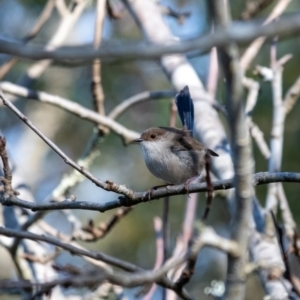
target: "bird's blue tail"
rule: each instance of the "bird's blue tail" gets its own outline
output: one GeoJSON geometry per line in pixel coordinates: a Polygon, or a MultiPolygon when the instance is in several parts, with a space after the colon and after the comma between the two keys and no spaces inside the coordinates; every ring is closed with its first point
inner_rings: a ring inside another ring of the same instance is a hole
{"type": "Polygon", "coordinates": [[[191,132],[191,136],[193,136],[194,122],[194,107],[192,98],[190,96],[189,90],[188,86],[186,86],[176,95],[175,100],[178,109],[178,113],[180,117],[183,127],[187,130],[191,132]]]}

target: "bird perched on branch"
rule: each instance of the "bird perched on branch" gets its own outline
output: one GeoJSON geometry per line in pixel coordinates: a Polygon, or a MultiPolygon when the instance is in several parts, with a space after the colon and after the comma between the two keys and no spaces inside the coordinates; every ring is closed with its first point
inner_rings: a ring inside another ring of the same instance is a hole
{"type": "Polygon", "coordinates": [[[188,86],[186,86],[176,95],[175,99],[179,115],[184,129],[169,127],[153,127],[144,131],[138,139],[132,141],[141,145],[144,159],[149,171],[155,176],[171,184],[180,184],[185,183],[186,185],[193,179],[200,176],[205,165],[206,155],[220,156],[193,138],[194,118],[194,109],[193,102],[190,96],[188,86]]]}

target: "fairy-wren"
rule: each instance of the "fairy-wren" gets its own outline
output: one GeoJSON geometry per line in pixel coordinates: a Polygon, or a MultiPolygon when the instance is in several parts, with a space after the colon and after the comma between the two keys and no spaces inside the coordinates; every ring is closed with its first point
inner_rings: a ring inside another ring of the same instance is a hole
{"type": "Polygon", "coordinates": [[[194,109],[193,102],[190,96],[188,86],[186,86],[176,95],[175,99],[181,121],[183,125],[183,129],[168,127],[153,127],[143,132],[139,138],[132,141],[140,144],[142,149],[145,162],[148,168],[153,175],[171,184],[180,184],[189,182],[192,179],[200,175],[205,165],[205,161],[207,154],[214,156],[219,155],[194,139],[193,138],[194,116],[194,109]]]}

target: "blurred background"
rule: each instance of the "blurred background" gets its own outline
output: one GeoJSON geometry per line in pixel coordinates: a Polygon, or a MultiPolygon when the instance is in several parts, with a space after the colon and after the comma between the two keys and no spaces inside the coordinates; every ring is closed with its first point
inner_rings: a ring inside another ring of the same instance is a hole
{"type": "MultiPolygon", "coordinates": [[[[0,130],[7,140],[10,158],[32,191],[36,201],[43,201],[57,185],[70,169],[46,144],[7,109],[0,107],[0,130]]],[[[89,249],[98,250],[134,263],[144,268],[152,268],[155,260],[155,235],[153,225],[153,217],[162,215],[163,202],[159,200],[139,205],[115,227],[107,237],[95,243],[81,243],[89,249]]],[[[172,86],[166,77],[158,61],[102,61],[102,81],[105,97],[105,110],[108,114],[115,106],[127,98],[143,91],[173,90],[172,86]]],[[[112,133],[98,142],[100,155],[93,164],[91,172],[102,180],[111,180],[138,191],[143,191],[162,183],[150,174],[145,166],[139,147],[135,145],[124,146],[120,138],[112,133]]],[[[83,153],[93,133],[94,125],[53,106],[26,99],[19,99],[16,103],[17,107],[48,137],[54,142],[68,155],[75,160],[83,153]]],[[[93,108],[91,88],[92,72],[90,64],[70,66],[54,64],[30,87],[70,99],[88,108],[93,108]]],[[[0,0],[0,38],[19,41],[30,30],[47,1],[41,0],[0,0]]],[[[186,11],[191,13],[181,25],[176,19],[165,15],[165,21],[175,35],[183,39],[197,37],[208,30],[208,19],[205,1],[199,0],[165,0],[160,2],[180,12],[186,11]]],[[[133,107],[117,120],[130,129],[140,132],[152,126],[168,126],[171,98],[142,103],[133,107]]],[[[226,269],[226,256],[220,252],[210,249],[204,249],[198,258],[196,273],[189,285],[191,292],[199,299],[210,299],[204,293],[204,288],[210,285],[212,280],[223,280],[226,269]]],[[[270,84],[252,73],[255,65],[270,66],[270,43],[266,42],[246,75],[259,81],[261,86],[258,102],[253,115],[253,119],[263,132],[266,140],[269,141],[272,115],[272,98],[270,84]]],[[[298,102],[286,119],[282,171],[299,172],[300,126],[300,106],[298,102]]],[[[121,19],[113,20],[106,16],[104,25],[103,40],[143,40],[142,34],[125,8],[121,19]]],[[[283,90],[284,94],[300,74],[300,37],[292,37],[278,41],[278,58],[289,53],[294,56],[285,66],[283,76],[283,90]]],[[[93,43],[95,15],[95,4],[92,0],[77,22],[67,39],[65,45],[75,45],[83,43],[93,43]]],[[[115,199],[118,195],[101,190],[86,180],[70,192],[80,201],[104,202],[115,199]]],[[[208,222],[221,236],[228,236],[229,214],[223,199],[216,197],[208,222]]],[[[171,197],[170,206],[170,230],[172,248],[181,229],[185,206],[185,196],[171,197]]],[[[299,184],[283,184],[296,222],[300,221],[300,207],[299,202],[300,188],[299,184]]],[[[60,19],[55,10],[47,24],[33,42],[45,45],[56,29],[60,19]]],[[[209,54],[189,59],[202,81],[206,84],[210,56],[209,54]]],[[[33,62],[22,60],[4,77],[3,81],[17,82],[33,62]]],[[[92,218],[95,222],[107,220],[114,212],[99,213],[87,211],[74,211],[75,215],[85,224],[92,218]]],[[[12,278],[16,276],[8,254],[3,253],[0,260],[0,278],[12,278]]],[[[46,216],[46,221],[67,233],[70,229],[61,212],[52,212],[46,216]]],[[[249,278],[248,287],[251,292],[247,299],[262,299],[262,291],[254,275],[249,278]]],[[[267,171],[268,165],[254,143],[255,172],[267,171]]],[[[245,7],[245,0],[231,1],[233,19],[238,19],[245,7]]],[[[58,262],[71,261],[79,266],[83,266],[87,263],[77,257],[73,258],[66,252],[57,257],[58,262]]],[[[224,89],[222,76],[220,76],[216,98],[222,105],[224,102],[224,89]]],[[[256,191],[259,199],[263,204],[266,196],[266,186],[259,186],[256,191]]],[[[292,1],[285,13],[300,10],[300,1],[292,1]]],[[[196,215],[201,216],[206,198],[201,193],[196,215]]],[[[264,18],[271,11],[272,5],[257,17],[264,18]]],[[[0,54],[0,65],[8,60],[9,56],[0,54]]],[[[0,295],[0,299],[13,299],[12,295],[0,295]]],[[[128,295],[134,295],[135,290],[128,290],[128,295]]],[[[160,288],[155,299],[160,299],[160,288]]]]}

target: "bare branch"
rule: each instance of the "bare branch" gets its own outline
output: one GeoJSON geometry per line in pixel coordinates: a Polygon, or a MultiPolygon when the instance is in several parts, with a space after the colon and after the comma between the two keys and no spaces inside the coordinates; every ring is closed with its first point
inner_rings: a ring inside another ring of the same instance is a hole
{"type": "Polygon", "coordinates": [[[151,100],[154,100],[164,98],[173,98],[177,92],[173,91],[162,91],[154,92],[146,91],[141,93],[140,93],[129,98],[124,100],[111,111],[108,116],[109,118],[116,119],[121,115],[127,110],[136,104],[151,100]]]}
{"type": "Polygon", "coordinates": [[[132,209],[132,207],[122,207],[117,210],[115,214],[112,215],[110,219],[106,222],[105,223],[101,223],[97,226],[95,226],[93,221],[91,219],[88,224],[89,225],[84,226],[81,230],[76,230],[72,235],[72,239],[84,241],[89,242],[96,241],[105,237],[119,221],[129,213],[132,209]]]}
{"type": "Polygon", "coordinates": [[[284,191],[282,183],[278,183],[277,185],[277,189],[279,205],[282,217],[284,228],[287,236],[289,237],[290,241],[292,241],[294,237],[294,235],[296,228],[296,223],[293,217],[289,204],[284,191]]]}
{"type": "MultiPolygon", "coordinates": [[[[45,46],[43,50],[50,51],[50,52],[62,45],[70,31],[74,28],[74,25],[82,13],[86,6],[88,2],[87,0],[71,0],[69,4],[69,9],[68,13],[63,16],[56,31],[52,37],[45,46]]],[[[51,64],[53,60],[49,59],[45,59],[37,62],[30,67],[27,71],[25,75],[21,77],[21,78],[18,82],[20,85],[27,86],[31,84],[35,80],[40,77],[51,64]]]]}
{"type": "MultiPolygon", "coordinates": [[[[43,9],[41,13],[33,27],[30,31],[30,32],[26,34],[22,40],[24,44],[25,43],[29,42],[31,40],[36,37],[36,36],[41,30],[50,17],[54,8],[55,0],[48,0],[43,9]]],[[[0,69],[0,81],[9,71],[19,60],[19,58],[12,58],[7,62],[2,65],[0,69]]]]}
{"type": "Polygon", "coordinates": [[[134,265],[105,254],[100,252],[94,252],[78,248],[68,243],[63,242],[58,239],[50,237],[51,236],[40,235],[24,231],[9,229],[0,226],[0,234],[9,237],[15,237],[23,239],[27,239],[35,241],[39,241],[49,243],[56,246],[68,251],[75,255],[85,256],[108,263],[109,264],[130,272],[136,272],[141,270],[140,268],[134,265]]]}
{"type": "Polygon", "coordinates": [[[55,5],[57,9],[57,10],[62,18],[64,18],[70,13],[67,6],[65,2],[65,0],[55,0],[55,5]]]}
{"type": "Polygon", "coordinates": [[[83,168],[70,158],[57,146],[42,133],[28,120],[28,118],[23,115],[4,95],[0,89],[0,97],[6,106],[10,108],[25,124],[29,127],[47,144],[65,161],[65,163],[69,165],[90,180],[99,187],[100,187],[106,190],[112,191],[116,191],[118,190],[123,193],[130,195],[133,192],[124,186],[118,185],[110,181],[105,182],[97,178],[88,171],[83,168]]]}
{"type": "MultiPolygon", "coordinates": [[[[97,124],[103,125],[111,129],[112,131],[121,136],[125,143],[127,144],[140,135],[138,133],[130,130],[121,125],[110,118],[100,115],[97,113],[67,99],[57,96],[52,95],[44,92],[40,92],[28,89],[11,83],[6,82],[0,84],[1,88],[8,93],[23,97],[34,99],[60,107],[84,119],[88,120],[97,124]]],[[[5,100],[9,101],[8,99],[5,100]]]]}
{"type": "Polygon", "coordinates": [[[260,88],[258,82],[257,82],[252,79],[244,77],[243,80],[243,85],[247,88],[249,92],[248,93],[245,110],[246,115],[246,119],[252,136],[261,152],[267,160],[270,156],[270,151],[268,146],[264,138],[263,132],[261,131],[257,125],[253,122],[252,118],[252,114],[257,102],[258,97],[259,89],[260,88]]]}
{"type": "Polygon", "coordinates": [[[292,271],[291,264],[288,257],[288,254],[285,248],[284,237],[284,233],[282,227],[278,224],[275,216],[273,212],[271,210],[271,215],[274,223],[275,229],[277,233],[277,237],[284,263],[285,267],[285,276],[288,281],[292,284],[294,290],[299,297],[300,295],[300,290],[298,285],[297,284],[298,278],[297,281],[294,280],[295,276],[292,271]]]}
{"type": "MultiPolygon", "coordinates": [[[[194,40],[185,40],[184,43],[171,41],[165,41],[163,45],[144,43],[135,44],[131,42],[127,44],[110,45],[104,45],[97,50],[91,49],[91,46],[63,47],[57,50],[48,50],[38,46],[25,46],[20,43],[0,39],[0,51],[3,53],[25,58],[37,60],[45,59],[58,60],[92,60],[96,58],[105,59],[103,58],[136,59],[156,59],[167,54],[171,54],[186,53],[192,51],[197,51],[197,53],[206,53],[213,47],[220,47],[226,45],[230,42],[234,42],[240,44],[244,44],[264,35],[263,41],[267,37],[282,36],[296,34],[300,27],[300,13],[296,13],[282,18],[273,24],[269,24],[264,26],[259,25],[255,22],[240,23],[232,25],[227,28],[219,28],[213,34],[209,34],[194,40]]],[[[244,67],[247,66],[248,62],[243,62],[244,67]]],[[[292,0],[284,0],[285,2],[292,0]]],[[[258,53],[255,50],[255,55],[258,53]]]]}
{"type": "MultiPolygon", "coordinates": [[[[262,37],[259,38],[253,41],[247,49],[242,56],[240,60],[241,66],[244,71],[248,69],[250,64],[252,61],[256,56],[264,42],[265,42],[266,38],[261,35],[262,37]]],[[[280,0],[273,9],[269,16],[264,23],[264,25],[262,29],[269,26],[276,26],[277,21],[273,23],[272,22],[278,18],[285,10],[291,1],[292,0],[280,0]]],[[[281,20],[285,19],[281,16],[281,20]]],[[[276,36],[278,35],[273,35],[276,36]]]]}
{"type": "MultiPolygon", "coordinates": [[[[160,188],[153,191],[149,199],[149,192],[135,192],[125,187],[125,191],[130,191],[130,194],[126,193],[125,197],[120,197],[115,200],[109,201],[105,203],[100,203],[84,201],[73,201],[67,200],[56,203],[35,203],[23,200],[16,197],[8,199],[4,199],[0,193],[0,201],[2,205],[9,206],[13,205],[29,209],[33,211],[50,210],[72,209],[79,210],[87,210],[103,212],[124,206],[131,206],[150,201],[159,199],[166,196],[182,195],[186,194],[186,187],[184,185],[170,186],[166,188],[160,188]]],[[[300,173],[282,172],[261,172],[253,175],[252,182],[253,186],[278,182],[300,182],[300,173]]],[[[234,179],[227,179],[212,182],[214,190],[226,190],[234,188],[234,179]]],[[[207,184],[205,183],[189,184],[189,193],[207,192],[207,184]]],[[[115,190],[113,191],[122,194],[121,190],[115,190]]]]}
{"type": "Polygon", "coordinates": [[[247,0],[245,9],[241,14],[241,15],[240,19],[244,20],[248,20],[254,17],[258,14],[264,9],[270,5],[271,5],[274,0],[257,0],[255,1],[251,0],[247,0]]]}
{"type": "MultiPolygon", "coordinates": [[[[28,239],[36,241],[41,241],[49,243],[69,251],[73,254],[87,256],[97,260],[100,260],[129,272],[133,272],[136,274],[122,274],[115,272],[107,271],[106,269],[102,269],[101,275],[103,279],[97,278],[96,282],[107,280],[116,284],[131,287],[152,282],[157,282],[157,283],[173,289],[178,292],[176,285],[169,284],[166,278],[161,278],[167,271],[182,263],[192,256],[197,256],[199,251],[205,246],[215,247],[223,251],[231,253],[231,255],[236,256],[240,255],[240,250],[235,243],[219,236],[210,228],[204,228],[200,227],[201,233],[194,243],[189,252],[186,253],[177,258],[170,260],[156,271],[146,271],[134,265],[102,253],[89,251],[78,248],[54,238],[16,230],[8,229],[0,227],[0,234],[10,237],[15,237],[28,239]]],[[[184,299],[190,299],[192,298],[185,296],[184,299]]],[[[184,295],[181,290],[180,295],[184,295]]]]}
{"type": "MultiPolygon", "coordinates": [[[[228,120],[230,128],[232,144],[234,171],[235,169],[235,207],[232,216],[232,222],[231,235],[232,239],[238,243],[241,253],[241,257],[234,257],[228,254],[228,261],[227,276],[225,299],[236,300],[243,299],[245,294],[245,266],[247,259],[247,250],[250,231],[250,224],[252,212],[252,200],[254,192],[251,183],[251,179],[253,171],[253,161],[250,144],[250,138],[243,105],[242,73],[242,69],[239,62],[239,50],[236,44],[232,43],[223,48],[218,48],[220,58],[223,68],[223,73],[226,80],[226,101],[228,108],[228,120]]],[[[221,0],[214,0],[211,4],[213,17],[217,25],[226,27],[230,25],[231,19],[229,2],[225,2],[221,0]]]]}
{"type": "MultiPolygon", "coordinates": [[[[282,82],[283,64],[291,57],[285,56],[281,58],[283,59],[277,60],[276,53],[276,44],[271,45],[271,65],[273,76],[273,78],[271,82],[272,86],[273,102],[273,113],[271,135],[270,147],[271,151],[271,157],[270,155],[268,170],[272,172],[281,170],[282,157],[283,145],[283,137],[285,118],[285,111],[283,103],[282,94],[282,82]]],[[[268,190],[266,202],[266,207],[268,211],[272,210],[274,212],[276,211],[278,200],[277,193],[278,185],[273,183],[268,186],[268,190]]]]}
{"type": "MultiPolygon", "coordinates": [[[[163,225],[163,223],[161,219],[155,216],[154,221],[154,225],[156,237],[156,258],[154,266],[154,270],[158,269],[166,260],[164,254],[164,239],[162,235],[163,225]]],[[[153,295],[154,295],[156,289],[156,285],[154,283],[151,288],[148,292],[143,298],[143,300],[151,300],[153,295]]]]}
{"type": "Polygon", "coordinates": [[[300,76],[299,76],[294,83],[290,88],[286,94],[283,101],[283,104],[285,108],[285,114],[287,114],[291,111],[300,95],[300,76]]]}
{"type": "MultiPolygon", "coordinates": [[[[100,59],[96,59],[93,63],[92,71],[93,75],[92,84],[92,90],[94,102],[95,107],[97,112],[101,115],[105,115],[104,104],[104,94],[102,85],[101,80],[101,63],[100,59]]],[[[94,49],[99,49],[101,43],[103,27],[105,16],[106,9],[106,5],[107,1],[105,0],[97,0],[96,11],[95,25],[94,36],[94,49]]],[[[104,130],[103,126],[100,126],[99,129],[104,130]]]]}

